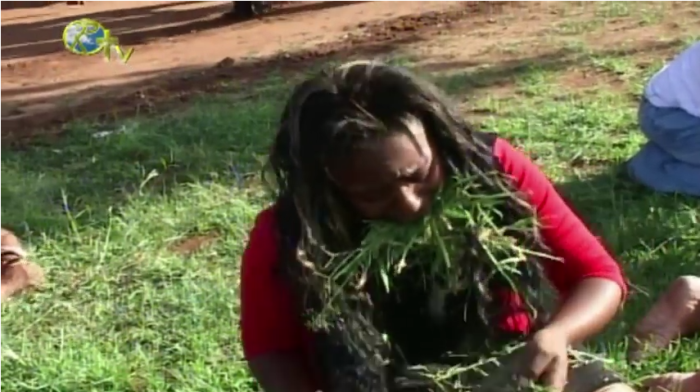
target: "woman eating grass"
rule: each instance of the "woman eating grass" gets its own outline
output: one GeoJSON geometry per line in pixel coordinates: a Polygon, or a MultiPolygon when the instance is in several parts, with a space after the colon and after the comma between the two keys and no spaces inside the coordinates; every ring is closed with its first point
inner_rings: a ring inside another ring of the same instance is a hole
{"type": "Polygon", "coordinates": [[[496,380],[497,390],[505,390],[505,384],[530,382],[565,392],[632,391],[597,359],[575,359],[572,348],[602,330],[619,310],[628,289],[619,266],[603,245],[568,206],[539,168],[503,138],[476,130],[453,111],[435,87],[400,68],[373,62],[351,62],[300,83],[287,103],[269,159],[278,186],[275,204],[259,213],[242,260],[241,321],[243,347],[251,372],[266,392],[349,391],[355,392],[463,390],[486,387],[498,368],[489,358],[502,358],[508,377],[496,380]],[[558,301],[551,307],[543,294],[547,281],[558,295],[558,301]]]}

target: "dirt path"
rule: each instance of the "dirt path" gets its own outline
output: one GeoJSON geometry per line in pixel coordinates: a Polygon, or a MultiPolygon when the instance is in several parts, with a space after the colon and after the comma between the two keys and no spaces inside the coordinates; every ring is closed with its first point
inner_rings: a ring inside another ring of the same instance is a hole
{"type": "MultiPolygon", "coordinates": [[[[491,94],[503,83],[503,94],[510,94],[509,81],[530,64],[551,68],[574,67],[582,45],[604,54],[624,47],[652,60],[662,59],[673,54],[674,42],[657,37],[680,37],[684,32],[700,31],[700,9],[691,2],[675,4],[662,10],[653,4],[628,10],[585,3],[519,2],[289,2],[278,4],[270,14],[256,20],[233,22],[220,16],[231,7],[231,2],[153,1],[149,2],[88,2],[83,6],[68,6],[63,3],[25,9],[2,10],[2,140],[4,144],[29,141],[36,135],[58,135],[66,123],[77,118],[95,118],[106,121],[136,114],[168,110],[203,92],[228,91],[245,92],[247,82],[281,71],[303,71],[323,60],[347,60],[354,57],[384,56],[400,51],[428,71],[450,72],[488,66],[490,70],[469,83],[476,89],[489,85],[491,94]],[[118,37],[122,46],[136,49],[129,63],[105,62],[101,57],[85,58],[67,53],[59,39],[67,22],[83,17],[99,20],[118,37]]],[[[561,82],[567,86],[591,85],[595,78],[575,76],[561,82]]]]}
{"type": "Polygon", "coordinates": [[[55,128],[71,118],[127,111],[138,112],[150,109],[156,101],[175,98],[183,101],[193,91],[210,90],[223,78],[239,80],[263,75],[273,68],[298,66],[313,58],[330,54],[341,56],[380,53],[393,44],[418,39],[427,30],[437,31],[452,21],[479,11],[479,4],[454,2],[300,2],[280,5],[269,15],[261,19],[235,23],[220,17],[230,6],[230,2],[88,2],[83,6],[68,6],[62,3],[39,8],[2,10],[2,141],[13,140],[40,133],[46,128],[55,128]],[[65,24],[82,16],[99,20],[117,36],[124,47],[136,49],[130,61],[126,66],[117,61],[107,63],[99,56],[84,58],[64,51],[60,37],[65,24]]]}

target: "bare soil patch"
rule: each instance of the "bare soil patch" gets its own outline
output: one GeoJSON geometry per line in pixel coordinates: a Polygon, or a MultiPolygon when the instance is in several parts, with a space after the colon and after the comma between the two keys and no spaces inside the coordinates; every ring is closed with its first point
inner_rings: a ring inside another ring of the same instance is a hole
{"type": "MultiPolygon", "coordinates": [[[[3,141],[18,141],[48,132],[55,133],[69,120],[86,117],[121,117],[128,114],[150,112],[166,103],[187,101],[193,94],[218,90],[222,81],[247,81],[264,77],[276,70],[305,69],[320,58],[334,57],[340,59],[359,56],[374,56],[390,51],[399,44],[423,39],[423,34],[437,34],[454,21],[466,17],[477,17],[485,6],[475,2],[408,2],[399,7],[385,2],[296,3],[283,5],[264,18],[236,23],[220,18],[231,2],[104,2],[88,3],[83,7],[70,7],[60,4],[39,8],[3,11],[3,36],[22,37],[3,42],[2,79],[3,141]],[[109,27],[124,46],[136,48],[132,60],[126,65],[95,58],[81,58],[63,50],[59,38],[66,23],[80,17],[93,17],[109,27]]],[[[489,10],[501,8],[503,4],[486,5],[489,10]]]]}
{"type": "Polygon", "coordinates": [[[307,70],[321,60],[346,60],[359,57],[375,57],[398,53],[414,60],[419,69],[447,74],[479,69],[474,87],[508,95],[514,80],[532,64],[566,73],[560,80],[565,87],[580,89],[601,83],[619,84],[614,75],[596,74],[579,67],[581,44],[603,55],[622,50],[633,54],[642,66],[658,59],[672,56],[678,43],[673,37],[690,28],[700,27],[700,8],[689,2],[664,8],[661,19],[646,23],[644,18],[657,16],[608,15],[589,3],[513,2],[292,2],[278,5],[272,13],[256,20],[233,22],[220,17],[230,6],[231,2],[88,2],[83,6],[67,6],[63,3],[34,8],[2,10],[2,139],[4,143],[22,143],[40,135],[58,135],[71,120],[86,118],[108,121],[130,115],[169,110],[199,94],[235,89],[245,92],[250,83],[276,72],[307,70]],[[125,47],[136,48],[132,60],[126,65],[97,58],[82,58],[64,51],[59,38],[65,24],[80,17],[95,18],[111,29],[125,47]]]}
{"type": "Polygon", "coordinates": [[[475,20],[463,19],[451,24],[449,33],[432,37],[428,40],[409,44],[401,48],[404,55],[415,60],[415,65],[426,72],[436,72],[450,74],[470,74],[472,79],[469,94],[481,94],[483,89],[493,96],[513,95],[516,88],[515,81],[532,67],[559,73],[557,82],[565,89],[580,90],[603,86],[613,90],[622,90],[626,83],[615,72],[590,68],[590,55],[601,58],[618,56],[630,59],[640,68],[671,59],[677,52],[683,36],[691,32],[700,32],[700,6],[691,2],[659,3],[637,3],[626,10],[614,8],[612,3],[564,2],[529,2],[510,7],[506,12],[475,20]]]}
{"type": "Polygon", "coordinates": [[[211,232],[211,233],[192,235],[174,243],[168,248],[173,252],[184,256],[188,256],[204,249],[214,244],[218,240],[219,236],[216,232],[211,232]]]}

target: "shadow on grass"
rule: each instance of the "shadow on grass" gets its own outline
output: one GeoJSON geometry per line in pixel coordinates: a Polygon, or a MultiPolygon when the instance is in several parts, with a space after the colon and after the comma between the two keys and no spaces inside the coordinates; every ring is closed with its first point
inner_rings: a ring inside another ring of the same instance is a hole
{"type": "Polygon", "coordinates": [[[244,173],[256,172],[260,168],[259,159],[265,152],[272,138],[287,90],[284,80],[271,81],[276,88],[260,91],[259,96],[237,101],[231,96],[203,98],[194,102],[186,113],[166,115],[150,119],[137,118],[103,126],[76,124],[69,137],[58,142],[32,148],[22,152],[2,151],[2,206],[3,224],[24,233],[28,227],[34,233],[48,233],[67,229],[70,223],[68,218],[75,219],[77,224],[104,225],[109,214],[118,214],[120,205],[136,194],[166,194],[181,184],[195,182],[215,182],[236,186],[244,173]]]}
{"type": "Polygon", "coordinates": [[[618,342],[629,333],[633,326],[650,307],[652,303],[669,285],[673,280],[682,275],[697,274],[699,260],[697,252],[700,247],[700,236],[697,232],[697,222],[700,217],[700,199],[675,195],[667,195],[656,193],[628,179],[624,173],[624,168],[621,164],[590,177],[561,183],[556,186],[568,199],[574,208],[595,233],[601,237],[618,259],[631,285],[631,292],[621,316],[621,322],[614,324],[600,340],[604,344],[618,342]]]}
{"type": "Polygon", "coordinates": [[[429,63],[421,66],[420,69],[425,72],[451,72],[437,78],[436,83],[449,94],[458,95],[496,86],[510,85],[522,78],[532,74],[541,72],[552,73],[564,70],[571,67],[590,65],[591,58],[622,58],[642,54],[663,53],[683,47],[686,41],[679,39],[674,41],[654,42],[625,49],[615,49],[586,53],[582,52],[580,48],[564,48],[530,57],[525,57],[503,61],[495,64],[482,64],[472,61],[456,61],[429,63]],[[465,72],[464,68],[471,69],[465,72]]]}

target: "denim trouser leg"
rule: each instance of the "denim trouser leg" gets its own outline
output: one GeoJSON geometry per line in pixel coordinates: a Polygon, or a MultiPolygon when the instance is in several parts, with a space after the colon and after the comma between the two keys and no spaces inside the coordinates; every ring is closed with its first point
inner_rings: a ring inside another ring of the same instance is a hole
{"type": "Polygon", "coordinates": [[[639,114],[640,127],[650,141],[630,160],[628,168],[632,176],[637,180],[655,190],[662,192],[674,192],[697,196],[700,196],[700,119],[680,109],[674,108],[657,108],[644,99],[640,107],[639,114]]]}

